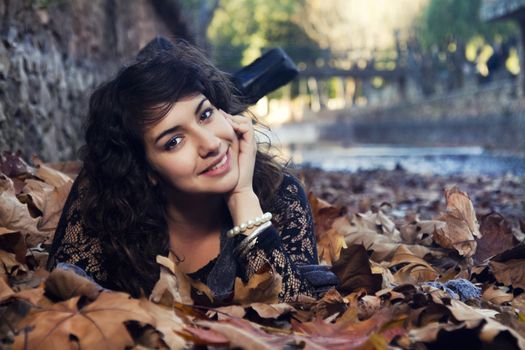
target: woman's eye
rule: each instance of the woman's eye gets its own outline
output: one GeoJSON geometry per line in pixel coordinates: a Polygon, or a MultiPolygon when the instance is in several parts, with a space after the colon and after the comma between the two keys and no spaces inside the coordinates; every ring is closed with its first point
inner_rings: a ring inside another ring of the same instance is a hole
{"type": "Polygon", "coordinates": [[[176,136],[172,138],[164,145],[165,150],[170,150],[174,148],[182,142],[182,137],[178,136],[176,136]]]}
{"type": "Polygon", "coordinates": [[[200,118],[201,121],[205,121],[210,118],[212,117],[214,111],[213,108],[209,107],[208,107],[201,113],[200,118]]]}

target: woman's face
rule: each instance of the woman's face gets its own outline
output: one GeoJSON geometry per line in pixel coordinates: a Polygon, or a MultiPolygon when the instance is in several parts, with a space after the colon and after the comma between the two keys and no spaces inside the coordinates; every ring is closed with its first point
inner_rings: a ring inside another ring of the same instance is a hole
{"type": "Polygon", "coordinates": [[[166,183],[175,191],[190,194],[213,194],[230,192],[236,186],[239,177],[238,160],[239,144],[237,136],[232,127],[225,117],[226,113],[215,108],[204,95],[198,94],[178,100],[163,119],[144,133],[146,156],[151,166],[162,179],[166,183]]]}

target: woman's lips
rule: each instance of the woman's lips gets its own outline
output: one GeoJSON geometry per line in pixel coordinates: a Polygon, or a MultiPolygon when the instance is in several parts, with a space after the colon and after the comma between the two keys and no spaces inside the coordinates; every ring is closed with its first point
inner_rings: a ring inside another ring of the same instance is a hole
{"type": "Polygon", "coordinates": [[[226,153],[226,154],[218,165],[214,168],[202,173],[202,175],[207,176],[216,176],[221,175],[229,171],[231,167],[231,154],[230,147],[226,153]]]}

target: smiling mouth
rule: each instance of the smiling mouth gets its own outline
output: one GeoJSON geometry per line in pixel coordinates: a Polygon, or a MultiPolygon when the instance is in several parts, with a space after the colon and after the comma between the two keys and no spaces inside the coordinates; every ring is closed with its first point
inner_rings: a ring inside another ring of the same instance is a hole
{"type": "Polygon", "coordinates": [[[228,161],[229,155],[228,157],[230,148],[228,146],[228,148],[224,155],[220,160],[219,162],[214,165],[207,168],[203,171],[200,173],[203,174],[210,173],[214,171],[215,170],[220,169],[226,165],[228,161]]]}

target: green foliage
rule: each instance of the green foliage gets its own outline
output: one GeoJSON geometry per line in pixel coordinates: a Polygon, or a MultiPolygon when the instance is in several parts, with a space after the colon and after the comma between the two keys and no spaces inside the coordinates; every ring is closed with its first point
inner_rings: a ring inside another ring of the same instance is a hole
{"type": "Polygon", "coordinates": [[[317,45],[295,24],[293,19],[298,8],[302,5],[302,1],[292,0],[223,0],[220,7],[216,12],[208,31],[208,37],[213,49],[212,50],[213,59],[218,66],[226,70],[233,70],[249,63],[260,55],[263,49],[281,46],[296,62],[304,60],[306,56],[314,56],[318,54],[317,45]]]}
{"type": "Polygon", "coordinates": [[[54,3],[61,3],[65,1],[63,0],[32,0],[32,4],[35,8],[44,9],[48,8],[48,7],[54,3]]]}
{"type": "Polygon", "coordinates": [[[461,43],[465,44],[476,36],[480,36],[484,38],[488,41],[493,41],[498,38],[516,35],[518,32],[517,26],[513,23],[509,21],[495,22],[485,22],[480,19],[479,13],[481,0],[431,0],[419,21],[418,25],[420,29],[418,36],[424,48],[429,48],[435,45],[441,49],[446,49],[450,43],[461,43]]]}

